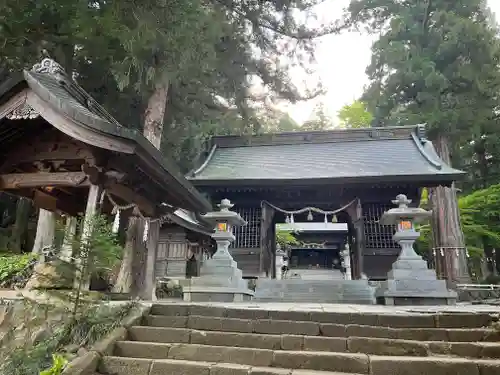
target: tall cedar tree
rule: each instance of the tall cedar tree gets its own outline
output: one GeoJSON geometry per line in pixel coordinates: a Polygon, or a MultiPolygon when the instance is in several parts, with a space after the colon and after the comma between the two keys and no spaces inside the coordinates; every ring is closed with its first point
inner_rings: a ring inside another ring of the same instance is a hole
{"type": "Polygon", "coordinates": [[[132,85],[146,95],[147,106],[144,115],[144,133],[154,135],[156,146],[183,163],[192,159],[199,151],[201,137],[214,133],[226,133],[229,125],[232,133],[260,132],[261,124],[254,108],[262,102],[263,96],[257,96],[252,89],[252,82],[261,82],[267,91],[266,99],[276,98],[294,101],[311,97],[319,93],[319,89],[302,95],[292,83],[288,73],[290,66],[304,64],[312,54],[314,37],[336,30],[332,27],[324,26],[319,30],[307,28],[305,23],[297,23],[297,14],[305,15],[313,9],[318,0],[260,1],[250,1],[212,0],[208,2],[197,0],[182,1],[170,0],[164,8],[158,0],[149,0],[137,6],[117,1],[110,15],[120,24],[116,35],[127,53],[122,60],[116,59],[117,81],[124,87],[132,85]],[[283,64],[283,56],[287,57],[287,63],[283,64]]]}
{"type": "MultiPolygon", "coordinates": [[[[362,97],[375,117],[374,125],[390,125],[427,123],[429,134],[439,155],[447,164],[460,156],[459,145],[465,140],[470,140],[473,134],[491,133],[499,129],[495,111],[499,105],[498,94],[500,90],[500,50],[497,30],[490,19],[483,0],[424,0],[414,1],[388,0],[352,0],[345,17],[344,27],[366,27],[370,32],[380,34],[379,39],[374,43],[372,61],[367,70],[371,83],[362,97]]],[[[464,242],[459,216],[455,189],[440,187],[431,191],[434,212],[433,239],[434,247],[463,248],[464,242]]],[[[457,262],[453,250],[445,251],[449,279],[464,280],[468,279],[465,252],[461,250],[457,262]]],[[[461,167],[460,162],[455,162],[456,167],[461,167]]]]}

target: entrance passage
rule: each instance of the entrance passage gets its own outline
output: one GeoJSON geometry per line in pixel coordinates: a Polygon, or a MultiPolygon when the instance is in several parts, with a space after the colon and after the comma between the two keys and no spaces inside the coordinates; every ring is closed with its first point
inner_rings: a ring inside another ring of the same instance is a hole
{"type": "Polygon", "coordinates": [[[292,248],[290,252],[290,258],[289,267],[292,269],[340,269],[340,260],[339,249],[338,248],[292,248]]]}
{"type": "Polygon", "coordinates": [[[324,280],[339,279],[344,279],[344,274],[342,266],[341,252],[348,242],[348,223],[304,222],[295,223],[277,224],[276,227],[277,232],[282,231],[288,231],[295,239],[294,243],[284,249],[286,258],[284,272],[282,272],[282,279],[324,280]]]}

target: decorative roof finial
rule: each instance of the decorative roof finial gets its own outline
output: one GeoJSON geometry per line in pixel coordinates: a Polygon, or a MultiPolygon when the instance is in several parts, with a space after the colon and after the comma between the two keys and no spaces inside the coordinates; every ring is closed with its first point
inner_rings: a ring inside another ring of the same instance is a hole
{"type": "Polygon", "coordinates": [[[416,134],[418,138],[422,141],[426,141],[427,140],[426,133],[426,124],[418,124],[416,130],[416,134]]]}
{"type": "Polygon", "coordinates": [[[33,72],[46,74],[50,74],[56,76],[66,76],[66,73],[64,69],[60,64],[53,60],[49,58],[44,58],[41,62],[34,65],[32,69],[33,72]]]}

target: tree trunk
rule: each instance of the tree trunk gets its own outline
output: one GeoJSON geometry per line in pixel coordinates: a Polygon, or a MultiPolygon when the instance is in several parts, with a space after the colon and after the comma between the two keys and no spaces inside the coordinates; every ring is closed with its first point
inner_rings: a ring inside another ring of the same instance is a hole
{"type": "Polygon", "coordinates": [[[16,211],[16,218],[14,226],[11,234],[10,245],[9,247],[11,251],[17,253],[21,253],[23,249],[23,245],[25,244],[25,237],[27,233],[28,228],[28,224],[32,206],[30,200],[20,197],[17,202],[16,211]]]}
{"type": "Polygon", "coordinates": [[[163,129],[163,125],[166,109],[169,91],[168,88],[168,83],[160,83],[155,86],[155,90],[149,99],[144,118],[144,136],[160,151],[163,129]]]}
{"type": "Polygon", "coordinates": [[[135,249],[137,247],[138,235],[138,225],[139,221],[137,217],[131,216],[128,220],[128,225],[126,233],[126,242],[124,248],[123,258],[116,282],[114,286],[113,291],[117,293],[128,293],[131,291],[132,283],[133,264],[135,249]]]}
{"type": "MultiPolygon", "coordinates": [[[[139,253],[146,251],[137,233],[142,233],[144,226],[144,221],[136,217],[130,217],[127,232],[127,238],[125,248],[125,253],[114,289],[115,292],[127,293],[129,292],[138,293],[137,287],[133,287],[133,274],[137,273],[144,274],[143,270],[137,270],[137,264],[134,268],[134,260],[137,261],[142,258],[139,253]]],[[[168,83],[157,83],[154,91],[149,99],[144,118],[144,135],[159,151],[161,145],[164,117],[165,115],[169,91],[169,87],[168,83]]],[[[144,262],[139,266],[146,267],[146,262],[144,262]]]]}
{"type": "Polygon", "coordinates": [[[34,245],[32,251],[34,253],[40,254],[44,247],[52,246],[54,242],[55,230],[55,215],[51,212],[44,209],[40,209],[39,214],[36,235],[34,245]]]}
{"type": "MultiPolygon", "coordinates": [[[[464,239],[461,224],[455,185],[453,183],[451,187],[446,187],[440,186],[432,189],[432,200],[433,214],[432,219],[433,223],[432,227],[433,231],[433,244],[437,257],[441,259],[440,273],[450,282],[455,283],[466,282],[470,281],[467,264],[467,260],[464,239]]],[[[450,166],[451,162],[449,147],[449,141],[446,136],[439,136],[434,143],[435,149],[442,160],[450,166]]]]}

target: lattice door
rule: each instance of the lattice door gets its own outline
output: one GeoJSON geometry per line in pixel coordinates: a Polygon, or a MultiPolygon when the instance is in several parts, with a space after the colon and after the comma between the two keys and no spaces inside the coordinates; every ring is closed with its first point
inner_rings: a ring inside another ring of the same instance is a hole
{"type": "Polygon", "coordinates": [[[395,232],[396,228],[394,225],[381,225],[379,222],[380,218],[384,212],[394,207],[393,205],[385,204],[363,204],[363,214],[365,238],[365,248],[370,249],[383,249],[398,248],[398,245],[394,242],[392,238],[395,232]]]}

